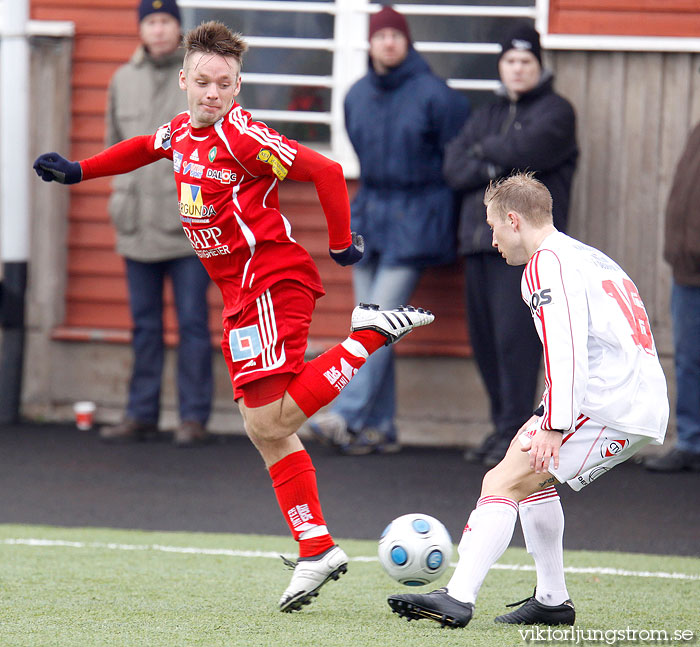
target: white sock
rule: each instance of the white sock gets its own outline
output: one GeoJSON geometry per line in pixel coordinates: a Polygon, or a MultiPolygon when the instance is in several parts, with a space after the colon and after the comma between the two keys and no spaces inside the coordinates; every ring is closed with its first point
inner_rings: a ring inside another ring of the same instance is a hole
{"type": "Polygon", "coordinates": [[[510,543],[517,518],[518,505],[514,500],[503,497],[486,496],[479,499],[475,508],[470,515],[458,548],[459,562],[447,586],[449,595],[459,601],[467,603],[475,603],[478,592],[491,566],[498,560],[510,543]]]}
{"type": "Polygon", "coordinates": [[[340,344],[344,349],[353,355],[360,358],[368,359],[369,353],[365,347],[358,341],[349,337],[340,344]]]}
{"type": "Polygon", "coordinates": [[[534,558],[537,575],[536,599],[543,604],[553,606],[561,604],[569,598],[564,575],[563,550],[564,515],[559,496],[553,486],[534,494],[521,501],[519,505],[519,513],[527,550],[534,558]]]}

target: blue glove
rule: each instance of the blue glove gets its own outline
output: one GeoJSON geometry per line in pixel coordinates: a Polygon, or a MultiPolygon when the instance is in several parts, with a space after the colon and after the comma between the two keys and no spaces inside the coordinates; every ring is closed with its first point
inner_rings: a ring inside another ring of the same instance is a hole
{"type": "Polygon", "coordinates": [[[82,181],[82,170],[78,162],[72,162],[64,158],[55,152],[41,154],[34,162],[33,167],[39,177],[46,182],[55,181],[64,184],[73,184],[82,181]]]}
{"type": "Polygon", "coordinates": [[[331,258],[337,263],[342,266],[345,266],[353,264],[357,262],[363,257],[364,251],[364,238],[359,234],[352,232],[352,243],[349,247],[342,251],[338,252],[329,251],[331,258]]]}

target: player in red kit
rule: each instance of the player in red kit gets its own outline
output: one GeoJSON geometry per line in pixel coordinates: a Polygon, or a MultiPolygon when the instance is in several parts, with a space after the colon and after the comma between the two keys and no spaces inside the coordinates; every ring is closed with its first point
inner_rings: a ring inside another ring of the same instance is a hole
{"type": "Polygon", "coordinates": [[[326,527],[318,495],[314,466],[296,433],[305,420],[336,397],[373,351],[400,338],[415,327],[432,323],[432,313],[408,306],[392,310],[362,304],[352,312],[350,337],[310,362],[304,361],[309,326],[316,299],[324,294],[318,271],[308,253],[292,237],[290,225],[279,209],[278,184],[285,179],[314,182],[328,224],[330,256],[342,266],[357,262],[363,255],[363,240],[350,231],[350,213],[346,185],[340,165],[255,121],[234,101],[241,88],[240,69],[246,41],[219,22],[206,22],[185,35],[185,57],[178,84],[187,94],[189,110],[174,117],[154,133],[125,140],[81,162],[71,162],[53,152],[39,156],[33,165],[41,179],[69,184],[93,178],[123,173],[164,158],[172,161],[179,198],[179,218],[194,250],[221,291],[224,299],[222,348],[247,433],[266,463],[280,508],[300,549],[290,585],[279,600],[280,611],[294,611],[311,602],[323,585],[347,571],[347,556],[335,543],[326,527]]]}

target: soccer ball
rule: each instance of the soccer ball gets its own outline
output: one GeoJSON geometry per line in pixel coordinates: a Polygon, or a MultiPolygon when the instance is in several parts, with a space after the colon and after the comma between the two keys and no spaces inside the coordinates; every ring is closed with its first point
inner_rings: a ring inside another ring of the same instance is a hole
{"type": "Polygon", "coordinates": [[[453,545],[448,531],[440,521],[429,515],[417,513],[411,513],[396,518],[385,528],[379,540],[378,553],[380,563],[390,577],[407,586],[419,586],[427,584],[438,578],[448,566],[453,552],[453,545]]]}

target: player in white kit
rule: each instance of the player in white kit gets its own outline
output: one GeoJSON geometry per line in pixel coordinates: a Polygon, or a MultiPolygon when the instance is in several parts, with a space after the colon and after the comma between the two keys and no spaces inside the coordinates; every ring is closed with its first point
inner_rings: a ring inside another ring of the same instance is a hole
{"type": "Polygon", "coordinates": [[[496,618],[496,622],[515,624],[574,624],[575,611],[566,587],[563,566],[564,516],[555,483],[566,483],[578,491],[649,443],[662,444],[669,415],[666,381],[658,358],[645,308],[633,282],[615,262],[599,251],[555,230],[552,219],[552,199],[547,188],[530,173],[519,173],[492,183],[486,191],[487,221],[492,230],[493,244],[510,265],[525,265],[521,287],[523,299],[529,305],[544,351],[545,387],[540,407],[516,434],[503,461],[484,476],[480,498],[468,520],[459,548],[459,562],[447,586],[428,594],[391,595],[387,601],[395,613],[410,620],[428,618],[445,626],[464,627],[471,619],[478,592],[487,572],[509,545],[519,513],[528,552],[535,560],[537,583],[534,595],[516,610],[496,618]]]}

